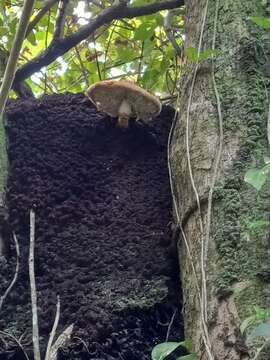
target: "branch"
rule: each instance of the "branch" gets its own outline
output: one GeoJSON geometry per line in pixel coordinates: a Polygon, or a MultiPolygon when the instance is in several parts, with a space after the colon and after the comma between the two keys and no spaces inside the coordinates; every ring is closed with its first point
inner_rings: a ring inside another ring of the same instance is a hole
{"type": "Polygon", "coordinates": [[[41,8],[33,20],[29,23],[26,33],[26,38],[29,34],[35,27],[44,15],[52,8],[55,3],[59,1],[60,0],[46,0],[48,1],[44,4],[43,8],[41,8]]]}
{"type": "Polygon", "coordinates": [[[16,94],[18,98],[26,99],[27,98],[34,98],[35,96],[31,88],[27,83],[26,81],[22,81],[22,82],[14,84],[13,89],[16,94]]]}
{"type": "Polygon", "coordinates": [[[57,59],[58,57],[63,55],[72,48],[82,41],[86,39],[102,26],[108,24],[114,20],[128,18],[132,18],[140,16],[152,14],[162,10],[171,9],[184,5],[184,0],[167,0],[140,7],[132,7],[121,4],[112,6],[102,11],[91,21],[86,25],[81,27],[77,32],[51,43],[47,50],[46,50],[38,56],[17,70],[14,81],[16,83],[26,79],[36,72],[40,70],[42,67],[47,66],[57,59]]]}
{"type": "Polygon", "coordinates": [[[77,46],[74,47],[80,66],[83,76],[85,82],[87,87],[89,87],[90,86],[88,78],[88,71],[84,65],[84,64],[80,55],[80,52],[77,46]]]}
{"type": "Polygon", "coordinates": [[[108,53],[111,43],[112,39],[115,29],[115,28],[117,24],[117,20],[114,24],[113,22],[113,27],[110,33],[110,34],[107,44],[105,51],[104,62],[103,69],[103,73],[105,80],[106,78],[106,69],[107,57],[108,53]]]}
{"type": "Polygon", "coordinates": [[[34,253],[35,231],[35,214],[32,209],[30,212],[30,236],[29,259],[29,268],[30,286],[31,292],[32,314],[32,336],[33,342],[34,360],[40,360],[41,358],[40,354],[39,341],[39,329],[38,325],[37,302],[37,296],[35,279],[34,262],[34,253]]]}
{"type": "Polygon", "coordinates": [[[59,336],[51,347],[50,351],[49,360],[57,360],[57,353],[59,348],[62,347],[60,348],[66,347],[69,342],[73,331],[74,325],[72,324],[66,328],[59,336]]]}
{"type": "Polygon", "coordinates": [[[63,38],[64,34],[64,28],[66,17],[67,11],[67,7],[69,0],[60,0],[59,2],[56,19],[55,30],[53,37],[53,42],[57,41],[59,39],[63,38]]]}
{"type": "Polygon", "coordinates": [[[56,330],[59,322],[60,314],[60,298],[58,294],[57,298],[56,313],[54,322],[47,346],[45,358],[45,360],[50,360],[50,355],[52,347],[54,337],[55,337],[56,330]]]}
{"type": "MultiPolygon", "coordinates": [[[[95,56],[96,64],[98,72],[99,80],[101,81],[102,79],[100,67],[99,63],[98,54],[96,48],[96,44],[94,39],[94,46],[95,56]]],[[[105,72],[104,75],[105,77],[105,72]]]]}
{"type": "Polygon", "coordinates": [[[17,28],[15,37],[5,71],[3,78],[3,80],[0,91],[0,121],[4,111],[4,109],[13,80],[19,55],[25,35],[28,24],[32,11],[34,3],[34,0],[25,0],[19,24],[17,28]]]}
{"type": "MultiPolygon", "coordinates": [[[[14,92],[16,93],[17,97],[21,98],[25,98],[34,97],[34,95],[30,86],[24,81],[25,82],[17,83],[13,88],[14,92]]],[[[4,74],[6,68],[10,53],[6,50],[5,49],[0,47],[0,76],[4,74]]],[[[23,59],[23,54],[22,57],[23,59]]]]}
{"type": "Polygon", "coordinates": [[[171,20],[173,15],[172,12],[169,11],[165,18],[164,19],[164,26],[166,34],[172,45],[177,55],[180,57],[182,56],[183,49],[177,44],[176,40],[172,31],[172,27],[171,20]]]}

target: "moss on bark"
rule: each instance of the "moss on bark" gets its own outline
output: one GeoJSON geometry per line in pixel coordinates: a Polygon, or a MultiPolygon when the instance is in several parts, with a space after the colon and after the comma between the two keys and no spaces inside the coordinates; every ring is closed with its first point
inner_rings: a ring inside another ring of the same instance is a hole
{"type": "MultiPolygon", "coordinates": [[[[208,315],[210,335],[213,339],[213,351],[218,359],[247,359],[251,350],[250,344],[246,347],[239,331],[239,326],[244,319],[249,316],[253,305],[266,307],[270,305],[269,226],[256,226],[261,220],[269,221],[270,202],[269,179],[260,192],[244,181],[245,174],[249,168],[263,166],[265,157],[270,157],[269,145],[267,141],[267,122],[270,93],[270,32],[259,27],[251,20],[251,16],[269,16],[270,1],[255,1],[229,0],[225,2],[220,1],[216,39],[216,48],[219,52],[215,62],[215,76],[221,101],[224,132],[224,143],[219,178],[215,186],[210,239],[206,266],[208,297],[208,315]]],[[[216,156],[219,136],[216,99],[211,79],[211,71],[210,60],[200,66],[195,85],[190,113],[190,151],[194,180],[201,199],[208,193],[213,173],[213,166],[216,156]]],[[[172,153],[172,165],[180,213],[184,214],[195,201],[187,169],[185,135],[187,103],[190,87],[188,82],[187,92],[182,95],[180,121],[176,126],[171,149],[172,153]]],[[[181,245],[180,250],[184,291],[184,300],[186,304],[186,334],[194,341],[197,351],[201,351],[199,304],[195,299],[198,295],[184,244],[181,245]]],[[[187,6],[187,45],[196,47],[200,32],[201,16],[206,1],[192,0],[187,6]]],[[[202,238],[199,233],[198,220],[199,212],[193,211],[184,229],[188,238],[190,250],[200,283],[200,252],[202,238]]],[[[216,1],[209,0],[207,19],[204,35],[203,48],[208,49],[212,46],[216,1]]],[[[206,224],[206,207],[202,206],[203,225],[206,224]]]]}
{"type": "MultiPolygon", "coordinates": [[[[270,72],[265,70],[269,64],[268,59],[270,55],[270,36],[269,31],[265,31],[250,20],[250,16],[266,16],[265,6],[260,2],[227,1],[225,5],[220,8],[217,47],[221,50],[221,55],[217,61],[216,72],[219,93],[221,97],[225,138],[228,139],[237,133],[239,138],[239,148],[237,156],[232,165],[225,175],[218,187],[215,214],[216,227],[215,236],[217,249],[220,260],[220,271],[216,280],[216,291],[224,290],[236,282],[251,280],[263,274],[267,277],[269,262],[268,252],[270,244],[266,239],[270,229],[265,227],[254,231],[250,231],[252,223],[268,219],[268,214],[270,210],[270,198],[265,187],[259,192],[244,182],[245,173],[250,168],[263,165],[264,157],[270,157],[269,146],[267,142],[267,122],[269,103],[268,94],[270,87],[270,72]],[[231,53],[234,57],[225,55],[231,53]]],[[[258,299],[254,303],[261,303],[261,294],[258,290],[258,299]]]]}

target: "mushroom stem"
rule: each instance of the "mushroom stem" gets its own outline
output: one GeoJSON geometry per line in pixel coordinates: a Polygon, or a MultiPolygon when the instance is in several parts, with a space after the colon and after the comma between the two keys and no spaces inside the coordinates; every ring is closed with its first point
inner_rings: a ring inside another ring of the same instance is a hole
{"type": "Polygon", "coordinates": [[[132,113],[132,110],[130,104],[124,99],[121,104],[118,111],[118,123],[120,127],[128,127],[129,119],[132,113]]]}

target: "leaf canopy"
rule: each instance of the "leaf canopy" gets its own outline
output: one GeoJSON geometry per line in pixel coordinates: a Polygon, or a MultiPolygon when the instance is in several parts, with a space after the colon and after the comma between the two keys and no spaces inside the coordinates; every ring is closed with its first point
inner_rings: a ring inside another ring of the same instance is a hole
{"type": "MultiPolygon", "coordinates": [[[[143,87],[159,94],[172,94],[176,88],[176,81],[181,61],[176,55],[173,47],[167,37],[163,24],[167,11],[161,11],[156,14],[129,19],[116,20],[97,29],[93,35],[83,41],[45,68],[31,76],[27,81],[35,95],[39,96],[44,93],[79,92],[84,92],[89,85],[99,80],[124,78],[138,82],[143,87]]],[[[41,18],[27,36],[19,61],[19,67],[25,64],[46,50],[53,40],[57,18],[57,1],[41,18]]],[[[70,0],[65,19],[64,36],[74,33],[98,15],[102,10],[111,6],[114,1],[108,0],[101,0],[92,2],[77,0],[70,0]]],[[[1,54],[8,54],[14,37],[21,9],[22,1],[0,1],[0,62],[2,58],[1,54]]],[[[182,27],[182,15],[176,11],[173,18],[173,22],[176,39],[180,43],[180,23],[182,27]]],[[[31,20],[35,19],[44,5],[45,1],[36,1],[34,11],[31,20]]],[[[154,3],[154,0],[134,0],[130,2],[130,6],[140,6],[154,3]]],[[[0,71],[1,75],[4,64],[1,64],[0,71]]]]}

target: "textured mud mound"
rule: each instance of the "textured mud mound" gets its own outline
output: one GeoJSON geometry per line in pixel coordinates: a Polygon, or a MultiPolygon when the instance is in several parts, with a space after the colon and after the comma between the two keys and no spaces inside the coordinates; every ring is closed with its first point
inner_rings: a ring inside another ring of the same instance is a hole
{"type": "MultiPolygon", "coordinates": [[[[51,95],[40,100],[10,103],[8,111],[9,156],[11,164],[7,198],[12,226],[18,236],[21,252],[21,266],[17,283],[4,305],[0,321],[0,330],[5,329],[19,337],[24,333],[22,342],[29,351],[32,345],[27,345],[31,331],[31,314],[27,259],[29,242],[29,209],[34,208],[36,215],[36,234],[35,259],[40,333],[43,352],[54,320],[57,294],[61,299],[61,312],[58,334],[71,324],[75,323],[75,330],[71,345],[59,352],[60,359],[135,360],[150,359],[151,348],[157,343],[164,341],[169,327],[169,339],[176,340],[182,337],[179,310],[169,326],[172,316],[179,307],[179,284],[176,251],[170,237],[169,224],[171,220],[171,201],[167,169],[166,144],[173,113],[173,109],[165,108],[157,119],[147,128],[133,124],[127,131],[117,128],[114,121],[100,113],[81,95],[51,95]]],[[[1,266],[0,290],[2,294],[14,272],[15,264],[14,248],[9,262],[1,266]]],[[[2,358],[7,356],[4,343],[0,342],[2,358]]],[[[8,356],[16,354],[15,350],[9,349],[8,356]]],[[[17,349],[17,358],[23,358],[17,349]]]]}

